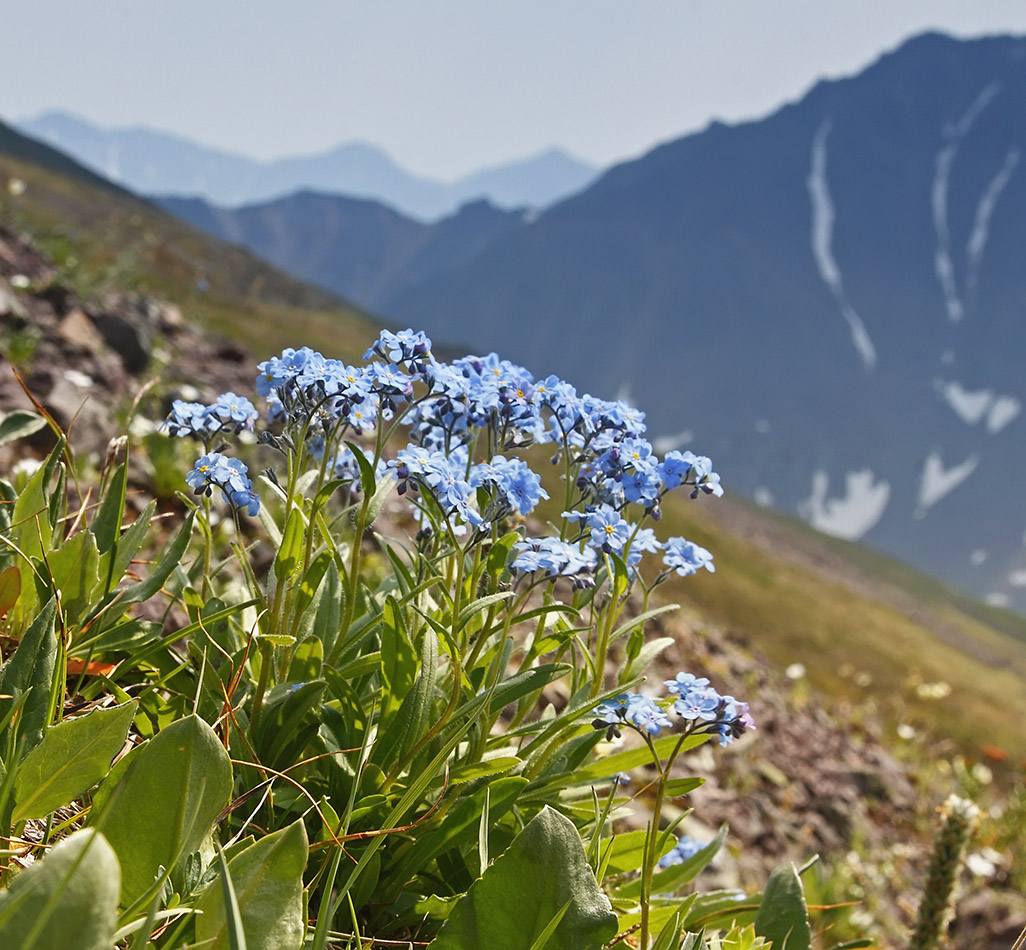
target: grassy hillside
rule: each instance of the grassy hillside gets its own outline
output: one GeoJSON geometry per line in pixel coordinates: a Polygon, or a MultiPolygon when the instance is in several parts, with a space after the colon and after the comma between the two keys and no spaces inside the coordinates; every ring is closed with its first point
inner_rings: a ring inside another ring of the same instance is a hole
{"type": "Polygon", "coordinates": [[[377,328],[370,316],[327,293],[295,280],[245,252],[199,232],[145,202],[86,173],[78,175],[11,156],[0,139],[0,212],[19,230],[24,232],[63,269],[59,279],[86,293],[105,285],[152,293],[178,303],[188,320],[234,339],[260,357],[288,346],[310,345],[341,356],[357,357],[377,328]],[[22,180],[26,187],[20,196],[7,193],[10,179],[22,180]]]}
{"type": "Polygon", "coordinates": [[[734,499],[692,501],[682,498],[666,507],[660,533],[684,535],[715,552],[717,574],[677,580],[667,585],[667,595],[699,612],[707,623],[739,635],[779,667],[803,663],[814,686],[843,704],[875,707],[892,726],[905,722],[934,737],[951,737],[962,752],[976,759],[1006,755],[1009,767],[1026,763],[1026,744],[1019,724],[1026,713],[1026,619],[991,607],[866,548],[824,537],[799,522],[751,508],[734,499]]]}

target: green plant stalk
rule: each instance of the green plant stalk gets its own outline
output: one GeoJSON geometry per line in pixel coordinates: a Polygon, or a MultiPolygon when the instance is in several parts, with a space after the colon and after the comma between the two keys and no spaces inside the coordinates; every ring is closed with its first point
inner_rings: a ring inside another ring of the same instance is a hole
{"type": "Polygon", "coordinates": [[[265,640],[260,643],[260,669],[252,703],[252,710],[250,716],[250,736],[255,738],[262,711],[263,699],[269,682],[273,660],[273,644],[265,640]]]}
{"type": "Polygon", "coordinates": [[[640,950],[647,950],[650,930],[650,912],[652,880],[657,860],[656,853],[660,836],[659,826],[666,784],[669,780],[672,767],[685,740],[693,730],[693,725],[689,725],[682,731],[674,748],[663,765],[655,750],[651,736],[646,733],[645,740],[653,756],[653,760],[658,773],[656,796],[646,847],[642,873],[641,916],[641,926],[639,944],[640,950]]]}
{"type": "Polygon", "coordinates": [[[934,840],[934,845],[927,872],[927,877],[915,927],[909,943],[909,950],[933,950],[940,945],[953,912],[953,894],[958,872],[961,868],[965,850],[976,828],[978,809],[968,800],[951,795],[939,809],[939,821],[934,840]]]}

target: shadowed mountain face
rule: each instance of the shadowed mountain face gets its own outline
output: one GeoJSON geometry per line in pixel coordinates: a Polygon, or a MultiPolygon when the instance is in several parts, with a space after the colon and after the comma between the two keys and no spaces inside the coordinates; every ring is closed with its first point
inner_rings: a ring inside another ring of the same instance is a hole
{"type": "Polygon", "coordinates": [[[873,544],[996,601],[1026,609],[1026,508],[1023,498],[1026,330],[1026,40],[1004,37],[965,41],[929,34],[909,42],[855,78],[819,84],[801,100],[764,120],[733,127],[717,124],[613,169],[586,191],[498,238],[469,262],[382,298],[379,310],[396,322],[424,328],[435,338],[497,351],[543,375],[553,371],[600,396],[624,393],[647,412],[651,432],[712,456],[729,489],[802,515],[825,531],[873,544]]]}
{"type": "Polygon", "coordinates": [[[554,148],[520,160],[482,170],[449,183],[412,174],[392,160],[383,150],[367,143],[348,143],[321,154],[262,162],[199,145],[179,137],[144,128],[104,129],[69,114],[51,112],[17,123],[18,129],[67,153],[95,171],[137,193],[199,197],[222,206],[253,204],[306,190],[370,199],[386,203],[408,216],[427,221],[453,213],[461,204],[484,198],[502,207],[544,206],[585,187],[597,174],[596,168],[554,148]]]}
{"type": "Polygon", "coordinates": [[[486,201],[471,202],[451,216],[429,225],[413,220],[377,202],[309,192],[302,192],[270,202],[231,210],[214,206],[200,199],[166,197],[154,200],[166,211],[215,236],[244,247],[306,281],[326,288],[372,311],[379,310],[385,299],[433,276],[463,265],[504,233],[523,225],[525,211],[502,211],[486,201]]]}

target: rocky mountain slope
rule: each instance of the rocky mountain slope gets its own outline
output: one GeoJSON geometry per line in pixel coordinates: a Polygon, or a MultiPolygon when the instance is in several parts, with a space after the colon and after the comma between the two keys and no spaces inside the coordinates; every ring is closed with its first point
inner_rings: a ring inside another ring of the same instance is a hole
{"type": "Polygon", "coordinates": [[[586,186],[599,170],[554,147],[524,159],[483,169],[447,183],[410,173],[379,148],[367,143],[348,143],[321,154],[261,162],[200,145],[180,137],[145,128],[106,129],[62,112],[49,112],[15,123],[23,133],[52,145],[112,181],[139,194],[201,197],[218,205],[233,206],[256,203],[306,190],[377,200],[421,221],[430,221],[454,212],[462,203],[485,198],[506,209],[524,206],[543,207],[586,186]]]}

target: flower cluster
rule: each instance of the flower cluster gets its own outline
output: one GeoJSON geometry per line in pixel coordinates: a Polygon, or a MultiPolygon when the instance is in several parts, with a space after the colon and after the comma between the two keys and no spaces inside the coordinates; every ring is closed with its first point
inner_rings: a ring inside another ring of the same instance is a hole
{"type": "Polygon", "coordinates": [[[680,835],[674,848],[660,858],[658,864],[660,868],[667,868],[681,864],[688,860],[706,847],[706,843],[693,838],[687,835],[680,835]]]}
{"type": "Polygon", "coordinates": [[[259,499],[253,489],[246,465],[239,460],[214,452],[203,455],[186,476],[186,481],[197,495],[203,494],[210,495],[214,487],[221,489],[226,500],[236,509],[245,509],[249,515],[254,516],[259,512],[259,499]]]}
{"type": "MultiPolygon", "coordinates": [[[[259,364],[256,391],[267,400],[270,429],[260,439],[290,455],[300,452],[329,465],[333,476],[360,488],[359,468],[352,453],[342,445],[347,433],[382,433],[381,422],[394,420],[408,425],[408,443],[385,468],[379,448],[373,459],[379,478],[390,472],[401,493],[415,502],[421,520],[440,510],[457,534],[469,527],[481,532],[510,515],[528,516],[547,495],[537,474],[514,451],[532,444],[555,444],[554,462],[564,461],[573,495],[561,539],[528,539],[515,546],[510,566],[515,575],[570,576],[577,586],[590,586],[605,555],[617,555],[633,574],[645,553],[663,552],[664,570],[659,579],[714,569],[710,552],[680,537],[663,543],[639,523],[646,516],[659,520],[663,495],[683,486],[695,495],[723,493],[710,459],[687,452],[669,452],[661,460],[645,437],[644,414],[625,403],[578,394],[574,386],[553,376],[537,381],[528,370],[492,354],[439,362],[431,352],[431,341],[421,332],[384,330],[365,354],[366,365],[357,368],[308,348],[290,349],[259,364]]],[[[171,436],[199,436],[210,452],[215,436],[253,428],[258,412],[248,400],[227,392],[209,406],[177,400],[165,424],[171,436]]]]}
{"type": "Polygon", "coordinates": [[[184,437],[192,436],[209,443],[213,436],[223,433],[237,434],[244,430],[252,431],[258,415],[257,410],[249,400],[232,392],[227,392],[217,397],[213,404],[207,405],[201,403],[175,400],[164,424],[171,436],[184,437]]]}
{"type": "Polygon", "coordinates": [[[620,736],[621,727],[625,726],[653,737],[673,724],[666,711],[671,708],[685,723],[687,732],[717,735],[721,745],[727,745],[755,726],[747,703],[739,702],[732,696],[720,694],[709,685],[709,680],[681,671],[674,680],[665,681],[668,692],[676,696],[675,700],[656,700],[635,692],[625,692],[598,705],[593,711],[592,727],[606,731],[608,740],[620,736]]]}

